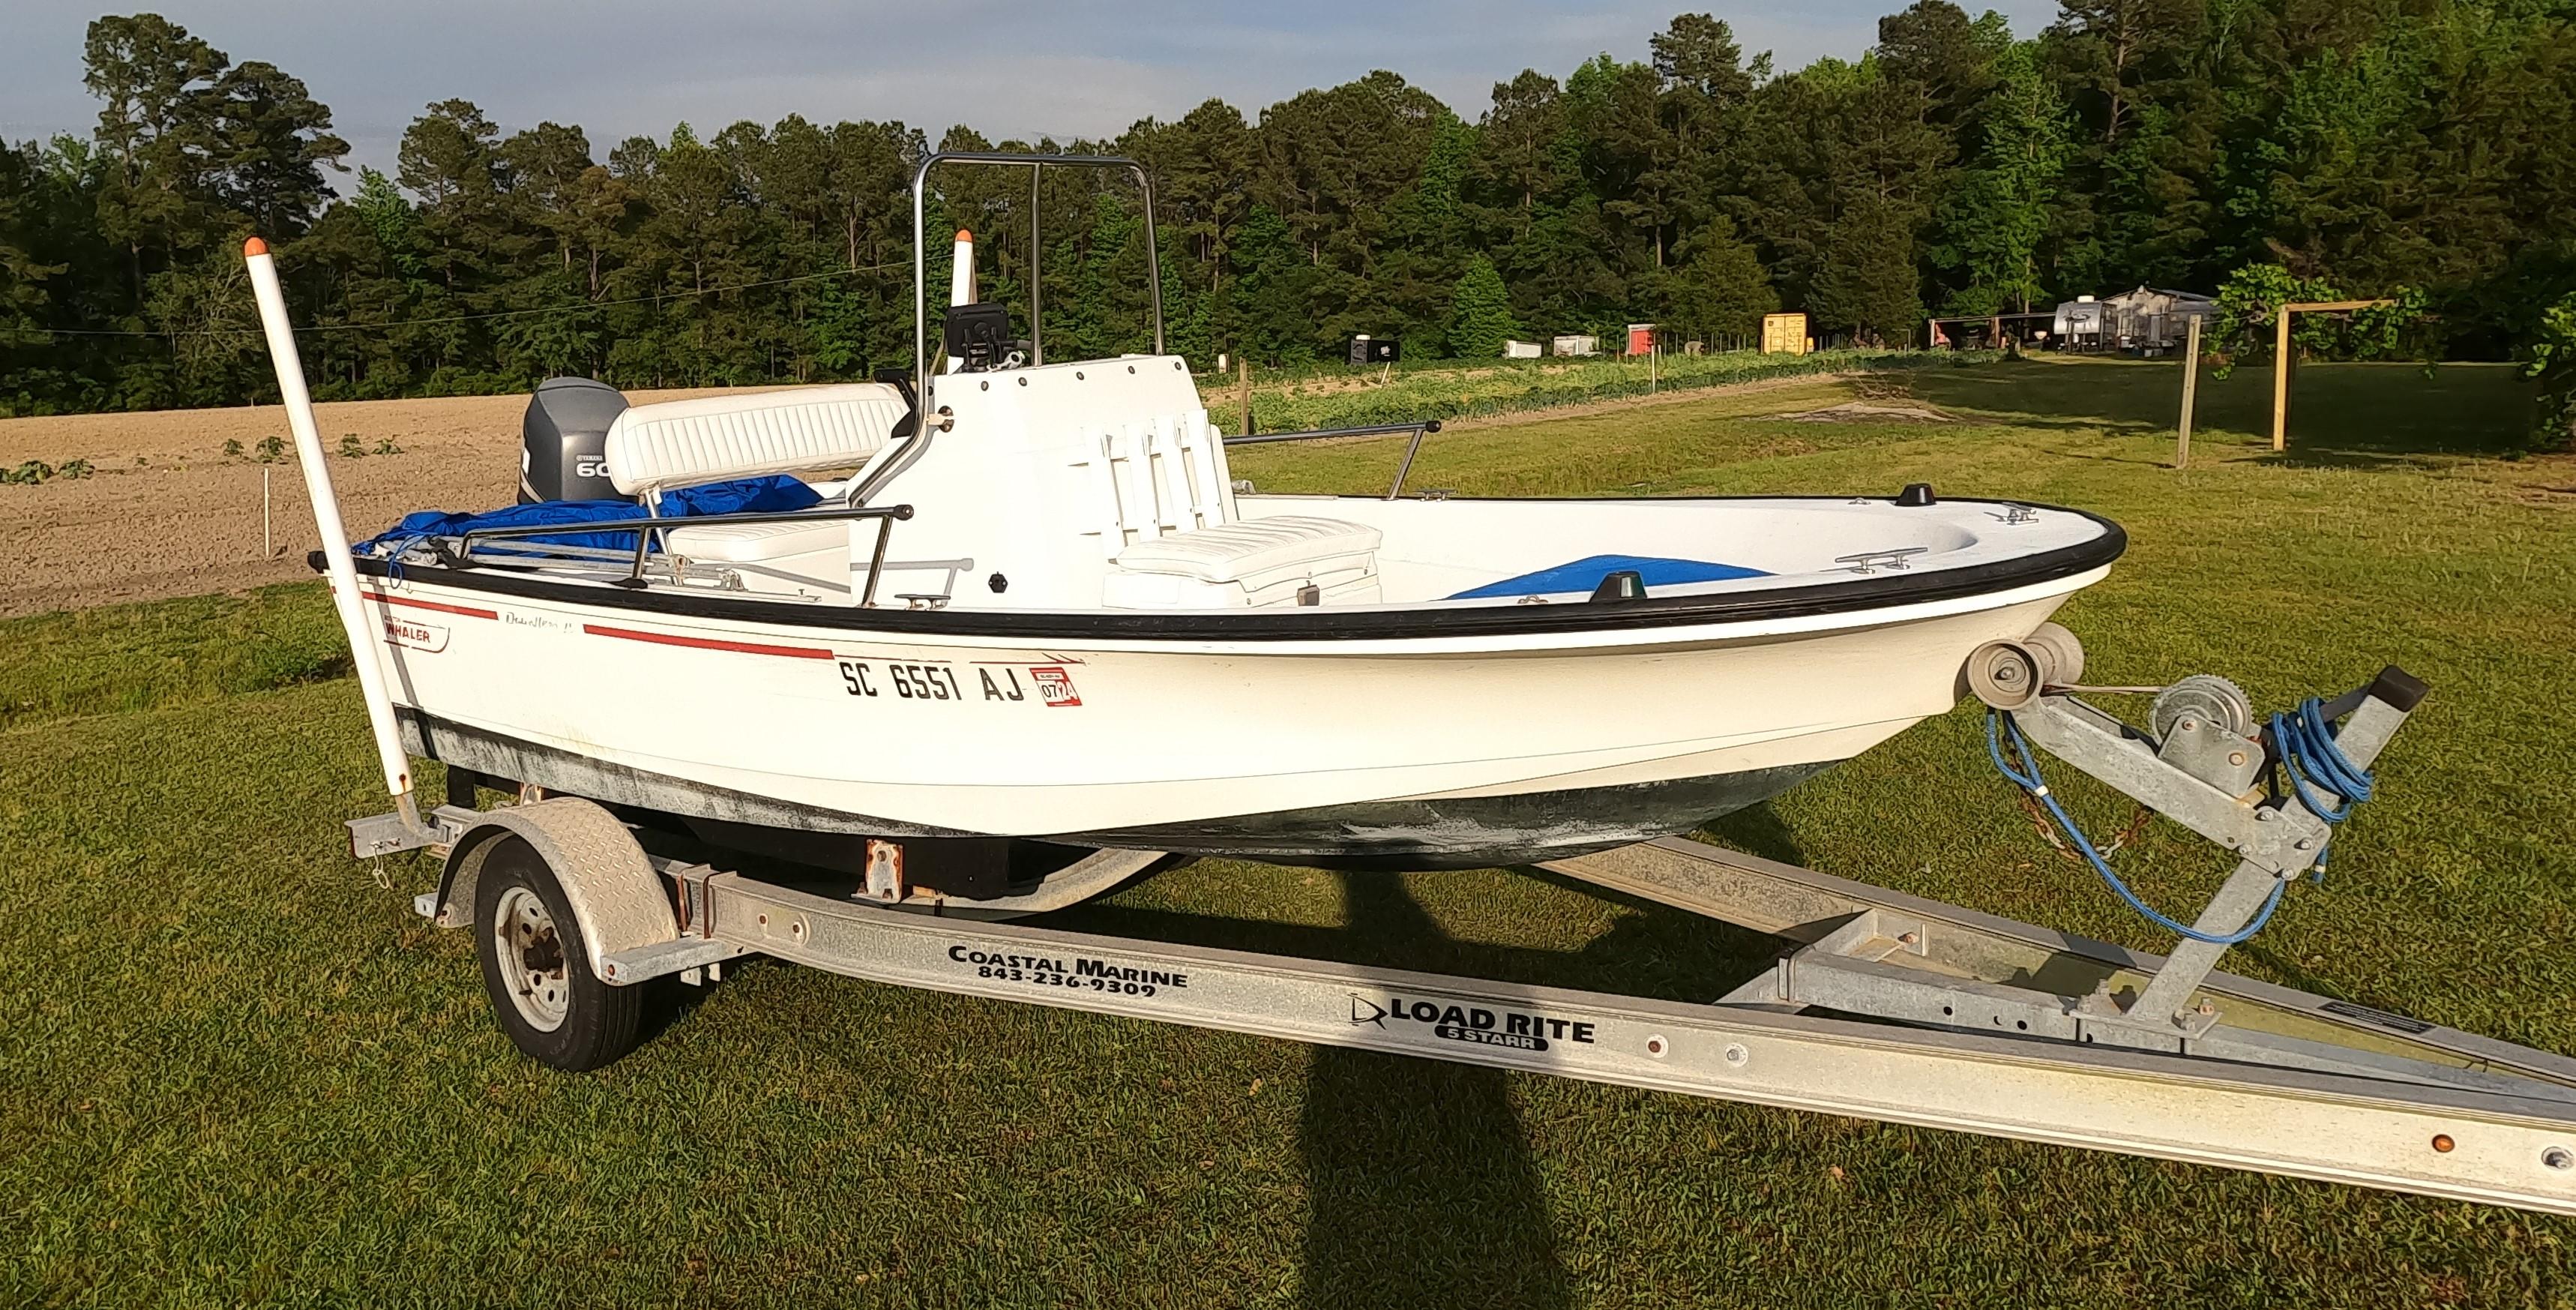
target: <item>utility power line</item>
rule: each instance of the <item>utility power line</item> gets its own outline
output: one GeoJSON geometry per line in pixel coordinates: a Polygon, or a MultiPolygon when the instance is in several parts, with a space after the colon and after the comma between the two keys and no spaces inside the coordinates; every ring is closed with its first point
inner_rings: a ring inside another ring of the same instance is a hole
{"type": "MultiPolygon", "coordinates": [[[[292,329],[298,334],[414,327],[583,311],[829,279],[909,267],[909,260],[862,267],[667,293],[564,305],[380,322],[307,325],[292,329]]],[[[131,330],[61,329],[27,329],[28,335],[41,334],[57,336],[163,338],[187,336],[261,336],[259,328],[221,329],[190,329],[168,332],[131,330]]]]}

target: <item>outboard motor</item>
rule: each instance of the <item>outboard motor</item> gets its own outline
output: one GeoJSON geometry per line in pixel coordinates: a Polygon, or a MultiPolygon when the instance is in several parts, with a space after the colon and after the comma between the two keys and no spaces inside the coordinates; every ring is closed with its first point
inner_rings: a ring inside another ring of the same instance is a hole
{"type": "Polygon", "coordinates": [[[523,419],[522,472],[518,500],[523,504],[554,500],[628,500],[617,491],[605,470],[604,441],[609,427],[629,403],[621,391],[593,379],[560,376],[538,385],[523,419]]]}

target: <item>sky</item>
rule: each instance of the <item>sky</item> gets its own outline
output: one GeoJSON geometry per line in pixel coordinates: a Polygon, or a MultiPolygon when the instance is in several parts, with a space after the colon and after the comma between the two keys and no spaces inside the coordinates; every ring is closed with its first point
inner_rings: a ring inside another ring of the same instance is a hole
{"type": "MultiPolygon", "coordinates": [[[[401,131],[431,100],[465,97],[509,131],[547,120],[583,126],[598,158],[630,134],[662,136],[683,120],[708,136],[733,121],[899,119],[937,135],[951,123],[964,122],[995,138],[1112,136],[1143,116],[1174,118],[1214,95],[1252,114],[1296,92],[1391,68],[1474,120],[1488,104],[1492,85],[1529,66],[1560,77],[1597,52],[1632,60],[1689,0],[1358,0],[999,4],[970,0],[931,5],[859,0],[541,0],[166,0],[157,10],[239,61],[262,58],[303,79],[353,146],[351,162],[391,169],[401,131]]],[[[0,136],[15,141],[90,130],[98,108],[81,86],[83,31],[103,11],[101,0],[8,0],[0,29],[0,136]]],[[[1731,24],[1748,54],[1770,49],[1783,70],[1825,55],[1855,57],[1874,40],[1876,18],[1907,0],[1808,0],[1796,6],[1705,6],[1731,24]]],[[[2026,35],[2055,17],[2054,0],[2008,0],[1996,6],[2026,35]]]]}

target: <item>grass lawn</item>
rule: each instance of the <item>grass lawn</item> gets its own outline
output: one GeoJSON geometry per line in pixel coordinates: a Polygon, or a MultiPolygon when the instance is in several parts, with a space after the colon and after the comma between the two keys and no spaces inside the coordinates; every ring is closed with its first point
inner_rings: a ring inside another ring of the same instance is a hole
{"type": "MultiPolygon", "coordinates": [[[[1439,361],[1389,369],[1320,365],[1294,371],[1264,371],[1254,379],[1254,422],[1260,432],[1277,432],[1374,425],[1530,411],[1600,400],[1770,380],[1878,370],[1903,371],[1943,362],[1943,357],[1911,351],[1842,349],[1795,356],[1742,351],[1659,358],[1606,357],[1473,362],[1439,361]]],[[[1221,431],[1241,431],[1240,390],[1220,375],[1200,379],[1200,394],[1221,431]]]]}
{"type": "MultiPolygon", "coordinates": [[[[892,989],[777,965],[750,965],[611,1071],[562,1077],[519,1059],[487,1017],[468,942],[410,916],[428,861],[349,862],[339,821],[380,807],[358,696],[333,661],[325,599],[311,586],[0,623],[0,949],[22,972],[0,995],[0,1306],[217,1304],[1393,1306],[2576,1305],[2576,1222],[2487,1208],[892,989]]],[[[2381,764],[2382,793],[2343,834],[2329,882],[2300,888],[2231,969],[2554,1050],[2576,1052],[2576,652],[2576,459],[2507,459],[2525,402],[2504,369],[2313,368],[2301,380],[2288,459],[2256,443],[2269,395],[2255,374],[2207,385],[2193,468],[2168,469],[2173,365],[2029,361],[1779,389],[1442,434],[1427,445],[1413,485],[1475,493],[1892,492],[1905,482],[2083,506],[2126,524],[2130,556],[2064,611],[2104,681],[2225,672],[2271,709],[2402,663],[2434,692],[2381,764]],[[1784,421],[1863,395],[1944,411],[1950,423],[1784,421]]],[[[1059,917],[1062,925],[1679,998],[1711,998],[1770,957],[1774,942],[1552,881],[1492,872],[1372,878],[1209,862],[1059,917]]],[[[1963,708],[1714,831],[1717,839],[1828,871],[2146,948],[2167,947],[2092,879],[2042,846],[1986,763],[1976,717],[1963,708]]],[[[1362,444],[1245,451],[1237,472],[1271,491],[1382,486],[1395,447],[1362,444]]],[[[2214,885],[2225,857],[2162,826],[2120,857],[2149,899],[2180,909],[2214,885]]],[[[2116,827],[2126,806],[2076,779],[2071,802],[2095,827],[2116,827]]]]}

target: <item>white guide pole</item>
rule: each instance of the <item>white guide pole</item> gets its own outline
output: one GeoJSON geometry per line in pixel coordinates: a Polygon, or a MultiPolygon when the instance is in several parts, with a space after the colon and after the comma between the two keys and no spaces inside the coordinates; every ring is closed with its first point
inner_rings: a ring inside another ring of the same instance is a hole
{"type": "MultiPolygon", "coordinates": [[[[976,273],[973,242],[970,230],[960,229],[956,235],[953,251],[951,297],[949,304],[953,307],[977,303],[976,273]]],[[[944,372],[953,373],[962,370],[965,360],[952,357],[946,361],[944,372]]]]}
{"type": "Polygon", "coordinates": [[[351,551],[329,475],[305,379],[274,262],[263,240],[253,237],[244,244],[246,262],[319,533],[336,609],[348,638],[386,784],[408,823],[417,825],[407,758],[402,748],[381,662],[379,637],[365,613],[351,551]]]}

